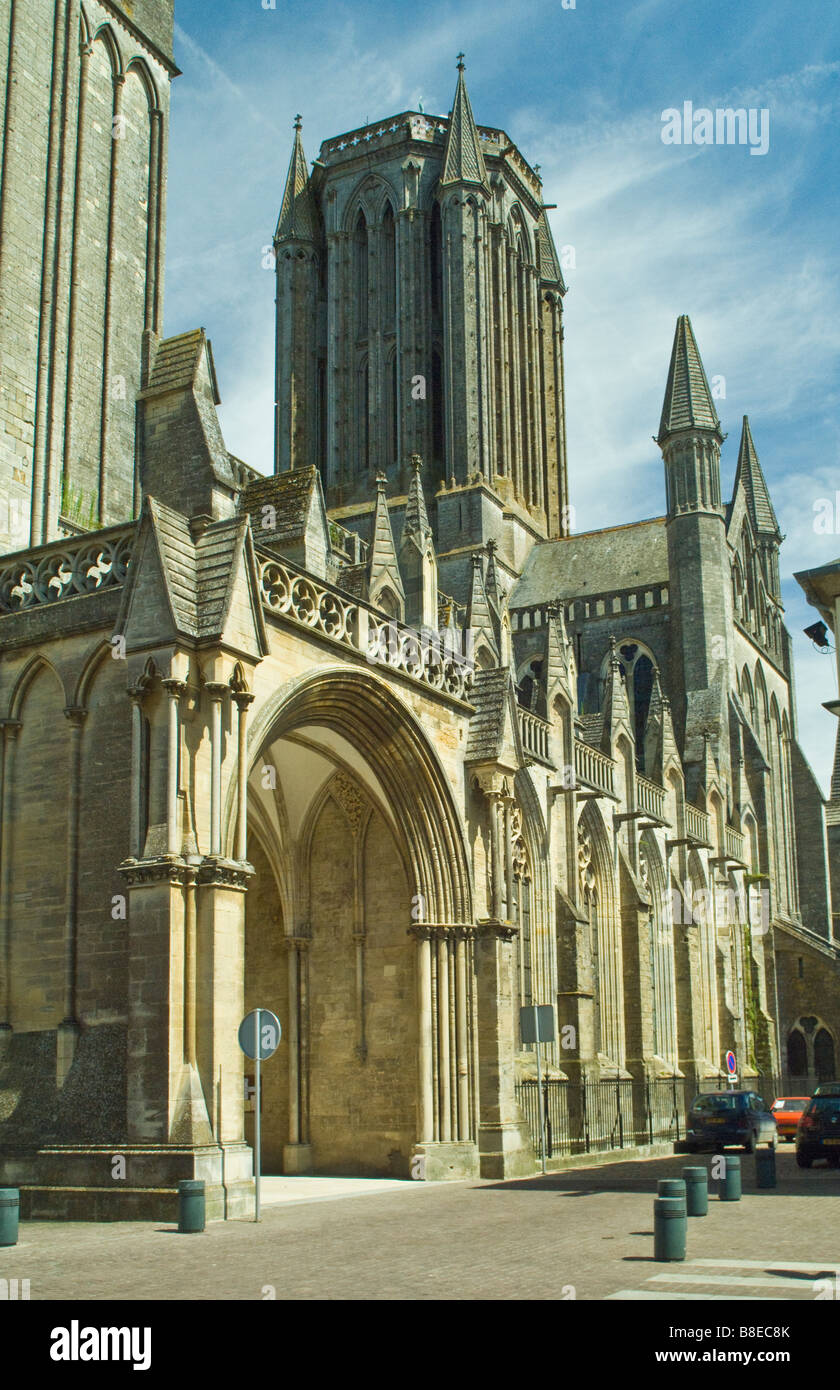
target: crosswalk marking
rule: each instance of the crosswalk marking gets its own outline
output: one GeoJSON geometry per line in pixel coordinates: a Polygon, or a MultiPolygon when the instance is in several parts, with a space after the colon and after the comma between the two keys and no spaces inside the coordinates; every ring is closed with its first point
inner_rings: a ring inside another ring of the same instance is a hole
{"type": "Polygon", "coordinates": [[[769,1297],[758,1295],[754,1297],[747,1295],[706,1294],[685,1292],[676,1294],[668,1291],[638,1290],[621,1290],[607,1296],[605,1301],[613,1300],[632,1301],[672,1301],[676,1299],[680,1301],[712,1301],[716,1300],[727,1301],[777,1301],[769,1297]]]}
{"type": "Polygon", "coordinates": [[[797,1278],[788,1278],[781,1276],[743,1276],[716,1274],[708,1273],[662,1273],[654,1276],[647,1282],[656,1283],[698,1283],[702,1284],[713,1283],[722,1287],[755,1286],[773,1288],[785,1288],[808,1289],[810,1293],[813,1281],[797,1278]]]}
{"type": "Polygon", "coordinates": [[[676,1262],[668,1271],[650,1275],[642,1289],[622,1289],[606,1296],[606,1300],[639,1301],[790,1301],[796,1298],[795,1290],[802,1299],[814,1300],[818,1281],[836,1277],[840,1271],[837,1261],[812,1261],[699,1258],[684,1262],[676,1262]],[[689,1287],[697,1284],[734,1290],[730,1292],[694,1292],[689,1287]],[[734,1292],[739,1289],[755,1289],[756,1293],[734,1292]],[[775,1293],[761,1294],[758,1289],[773,1289],[775,1293]]]}
{"type": "Polygon", "coordinates": [[[800,1262],[781,1258],[772,1261],[743,1259],[720,1259],[698,1258],[689,1262],[693,1266],[738,1268],[788,1271],[832,1275],[840,1272],[840,1265],[836,1260],[800,1262]]]}

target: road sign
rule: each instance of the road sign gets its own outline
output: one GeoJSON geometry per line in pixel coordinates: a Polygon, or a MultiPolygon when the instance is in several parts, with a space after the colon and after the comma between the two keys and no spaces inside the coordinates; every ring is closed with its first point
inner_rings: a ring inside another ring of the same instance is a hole
{"type": "Polygon", "coordinates": [[[734,1052],[730,1050],[725,1055],[725,1065],[730,1077],[734,1079],[737,1071],[737,1067],[736,1058],[734,1052]]]}
{"type": "Polygon", "coordinates": [[[271,1057],[279,1045],[282,1034],[281,1025],[275,1014],[266,1009],[257,1009],[248,1014],[240,1025],[238,1035],[239,1044],[244,1053],[252,1060],[264,1061],[271,1057]],[[259,1052],[256,1044],[259,1037],[259,1052]]]}
{"type": "Polygon", "coordinates": [[[281,1024],[275,1014],[268,1009],[256,1008],[244,1018],[238,1030],[239,1045],[247,1057],[255,1061],[255,1133],[254,1156],[255,1196],[255,1222],[260,1222],[261,1134],[261,1062],[271,1057],[278,1047],[282,1033],[281,1024]]]}
{"type": "Polygon", "coordinates": [[[550,1041],[554,1041],[554,1011],[552,1005],[542,1005],[538,1006],[520,1006],[520,1028],[521,1040],[523,1044],[530,1044],[550,1041]]]}
{"type": "Polygon", "coordinates": [[[523,1044],[536,1044],[537,1078],[537,1103],[540,1116],[540,1135],[541,1170],[544,1175],[546,1171],[545,1138],[545,1121],[541,1084],[542,1076],[540,1043],[555,1040],[554,1019],[554,1011],[552,1005],[520,1006],[520,1035],[523,1044]]]}

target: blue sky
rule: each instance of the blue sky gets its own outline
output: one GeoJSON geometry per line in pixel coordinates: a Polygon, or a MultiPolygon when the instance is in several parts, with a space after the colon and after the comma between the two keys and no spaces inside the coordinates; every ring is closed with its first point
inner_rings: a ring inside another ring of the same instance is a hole
{"type": "Polygon", "coordinates": [[[301,111],[306,157],[315,159],[321,140],[405,109],[448,112],[456,81],[455,55],[463,48],[476,121],[505,129],[532,164],[540,163],[556,244],[575,248],[565,309],[570,487],[579,531],[659,514],[664,510],[663,462],[654,443],[676,317],[690,314],[708,375],[725,379],[717,408],[728,437],[723,450],[724,490],[732,487],[742,415],[746,412],[786,540],[781,561],[788,626],[794,634],[801,743],[826,789],[837,725],[820,703],[837,695],[834,660],[815,651],[800,630],[816,618],[791,574],[840,557],[840,276],[838,115],[840,5],[714,0],[690,7],[682,0],[580,0],[569,10],[558,1],[398,4],[277,1],[273,10],[258,0],[176,0],[176,58],[184,74],[174,83],[169,178],[166,332],[203,325],[212,339],[223,401],[221,420],[229,449],[263,471],[271,470],[274,287],[262,257],[273,232],[289,158],[294,114],[301,111]],[[754,157],[745,146],[663,145],[661,112],[689,101],[697,107],[742,106],[769,110],[769,151],[754,157]],[[834,533],[814,532],[815,503],[839,495],[834,533]]]}

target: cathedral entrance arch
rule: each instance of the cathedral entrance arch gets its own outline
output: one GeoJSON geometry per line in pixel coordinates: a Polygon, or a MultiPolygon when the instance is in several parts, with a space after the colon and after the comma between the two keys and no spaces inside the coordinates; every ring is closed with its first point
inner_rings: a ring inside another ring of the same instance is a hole
{"type": "MultiPolygon", "coordinates": [[[[284,700],[270,701],[257,711],[250,750],[248,857],[256,872],[245,901],[245,1006],[273,1008],[284,1023],[284,1041],[273,1063],[273,1080],[266,1080],[262,1120],[266,1161],[276,1171],[408,1176],[414,1147],[425,1139],[476,1140],[476,1100],[472,1017],[466,1009],[467,1036],[443,1036],[437,1027],[426,1037],[426,1013],[418,999],[418,955],[435,935],[431,974],[437,1003],[446,990],[453,1000],[469,997],[471,965],[465,949],[471,910],[470,882],[446,775],[407,707],[373,674],[342,671],[307,677],[284,700]]],[[[253,1130],[246,1103],[246,1138],[253,1130]]]]}

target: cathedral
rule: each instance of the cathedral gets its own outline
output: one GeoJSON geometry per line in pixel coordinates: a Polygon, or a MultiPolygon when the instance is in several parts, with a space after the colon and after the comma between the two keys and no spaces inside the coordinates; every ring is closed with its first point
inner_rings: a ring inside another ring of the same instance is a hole
{"type": "Polygon", "coordinates": [[[0,1184],[20,1186],[23,1214],[88,1219],[169,1217],[179,1178],[205,1179],[209,1217],[240,1217],[253,1210],[253,1101],[237,1026],[258,1005],[281,1018],[283,1042],[263,1070],[263,1171],[502,1179],[534,1173],[539,1149],[521,1101],[538,1063],[520,1028],[520,1007],[542,1004],[553,1020],[542,1071],[573,1112],[582,1094],[623,1086],[637,1110],[656,1081],[693,1089],[724,1084],[730,1050],[744,1085],[784,1074],[799,1087],[833,1076],[840,1024],[840,961],[823,795],[798,745],[791,653],[779,589],[781,533],[748,419],[743,420],[731,488],[724,486],[723,430],[689,317],[681,314],[662,358],[664,513],[628,520],[620,491],[615,527],[576,534],[565,436],[564,281],[538,173],[504,130],[475,124],[461,55],[448,116],[405,111],[325,141],[310,165],[298,117],[276,226],[275,472],[265,477],[225,448],[212,346],[203,330],[162,336],[169,89],[173,78],[173,0],[13,0],[1,35],[0,299],[0,1184]]]}

